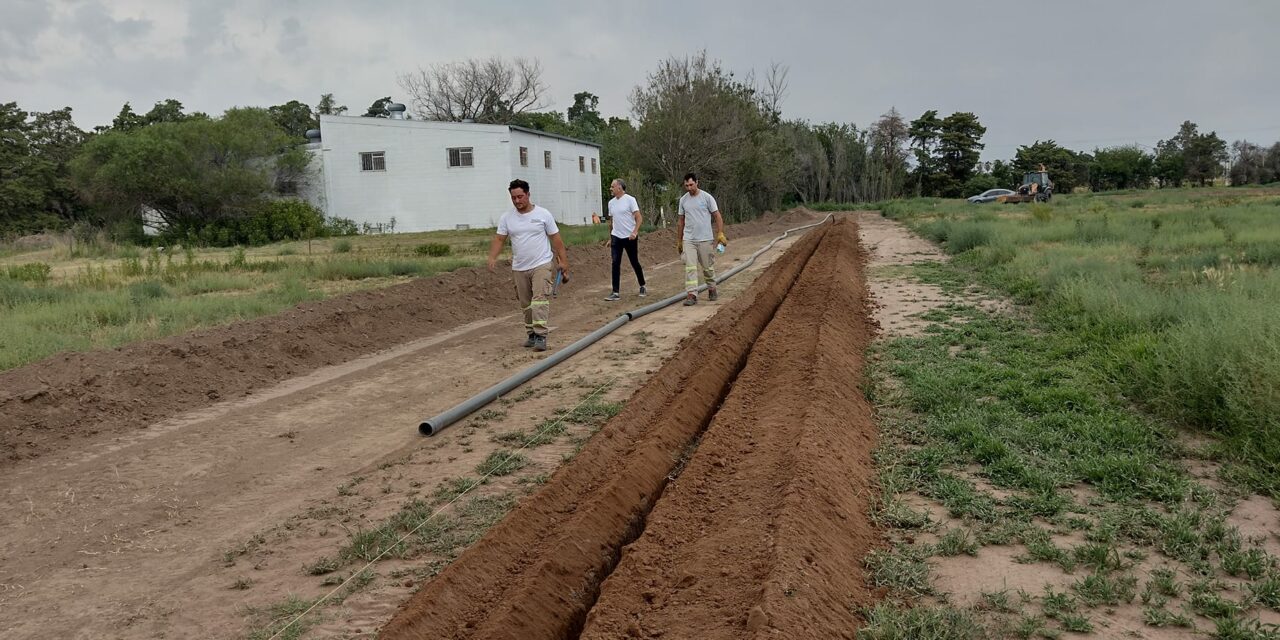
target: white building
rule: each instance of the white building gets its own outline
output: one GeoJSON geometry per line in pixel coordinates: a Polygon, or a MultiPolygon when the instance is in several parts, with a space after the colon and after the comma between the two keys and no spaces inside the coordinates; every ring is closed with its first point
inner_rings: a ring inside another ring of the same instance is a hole
{"type": "Polygon", "coordinates": [[[300,186],[300,195],[330,216],[349,218],[358,224],[386,225],[394,218],[394,231],[418,231],[495,226],[501,214],[512,207],[506,185],[517,177],[530,183],[531,202],[550,210],[559,223],[586,224],[601,210],[600,148],[597,144],[515,126],[345,116],[321,115],[319,138],[306,145],[312,155],[310,176],[300,186]]]}

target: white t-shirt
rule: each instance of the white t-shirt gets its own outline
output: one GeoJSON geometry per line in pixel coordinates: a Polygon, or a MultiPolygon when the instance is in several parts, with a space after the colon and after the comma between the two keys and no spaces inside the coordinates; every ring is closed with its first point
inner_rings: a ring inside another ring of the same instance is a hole
{"type": "Polygon", "coordinates": [[[548,236],[559,233],[558,227],[551,213],[544,208],[535,205],[531,211],[522,214],[513,208],[504,213],[498,223],[497,234],[510,237],[512,249],[512,271],[525,271],[549,262],[554,258],[548,236]]]}
{"type": "Polygon", "coordinates": [[[608,210],[612,223],[612,235],[619,238],[629,238],[636,230],[635,212],[639,211],[638,203],[634,197],[625,193],[620,197],[611,199],[608,203],[608,210]]]}
{"type": "Polygon", "coordinates": [[[684,234],[683,239],[690,242],[709,241],[714,239],[711,213],[719,210],[714,198],[707,192],[700,189],[696,197],[686,193],[679,199],[678,215],[685,218],[684,234]]]}

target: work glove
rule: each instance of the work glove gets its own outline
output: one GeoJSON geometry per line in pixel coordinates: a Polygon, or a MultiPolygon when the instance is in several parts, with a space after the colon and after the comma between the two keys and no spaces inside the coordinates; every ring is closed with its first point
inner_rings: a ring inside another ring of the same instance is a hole
{"type": "Polygon", "coordinates": [[[676,245],[677,253],[682,254],[683,254],[683,240],[681,240],[683,239],[677,240],[676,245]]]}
{"type": "Polygon", "coordinates": [[[727,239],[722,232],[717,234],[716,239],[718,243],[727,246],[727,239]]]}

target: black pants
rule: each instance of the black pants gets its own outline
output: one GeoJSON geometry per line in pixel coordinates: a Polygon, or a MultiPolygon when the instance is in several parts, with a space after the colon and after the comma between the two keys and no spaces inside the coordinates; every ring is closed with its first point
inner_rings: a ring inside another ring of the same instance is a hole
{"type": "Polygon", "coordinates": [[[610,236],[611,240],[612,266],[612,292],[619,292],[620,268],[622,254],[624,250],[636,275],[639,286],[646,286],[642,268],[638,258],[638,239],[629,239],[610,236]]]}

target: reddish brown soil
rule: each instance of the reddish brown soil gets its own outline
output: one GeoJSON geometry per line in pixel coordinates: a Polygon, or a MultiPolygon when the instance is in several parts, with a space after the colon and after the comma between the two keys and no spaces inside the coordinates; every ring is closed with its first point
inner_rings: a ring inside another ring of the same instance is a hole
{"type": "MultiPolygon", "coordinates": [[[[109,350],[57,355],[30,365],[0,373],[0,465],[53,450],[69,440],[97,434],[112,434],[140,429],[177,414],[241,396],[283,380],[419,338],[427,337],[479,319],[514,311],[509,276],[501,267],[496,273],[468,268],[379,290],[354,293],[319,302],[302,304],[285,313],[109,350]]],[[[584,286],[607,280],[609,276],[608,252],[595,247],[574,247],[569,252],[575,275],[584,286]]],[[[772,215],[729,228],[730,238],[773,232],[810,218],[806,212],[772,215]]],[[[649,265],[675,259],[672,230],[648,233],[640,244],[643,264],[649,265]]],[[[571,297],[586,286],[566,289],[571,297]]]]}
{"type": "Polygon", "coordinates": [[[877,538],[867,519],[871,501],[871,456],[877,429],[861,390],[863,354],[869,340],[862,272],[863,257],[853,223],[838,223],[827,235],[773,319],[754,346],[745,367],[679,478],[668,487],[648,519],[643,535],[625,551],[621,564],[604,584],[581,639],[642,638],[852,638],[858,626],[857,608],[874,600],[862,577],[862,559],[877,538]]]}
{"type": "Polygon", "coordinates": [[[861,558],[875,538],[867,517],[873,423],[860,390],[862,356],[868,337],[861,254],[854,224],[843,223],[814,230],[799,241],[743,294],[704,325],[577,457],[414,597],[382,631],[386,638],[492,638],[745,637],[783,630],[784,636],[824,638],[851,635],[858,623],[852,611],[871,600],[861,574],[861,558]],[[673,487],[666,487],[709,423],[709,431],[673,487]]]}
{"type": "Polygon", "coordinates": [[[631,398],[623,412],[604,427],[569,464],[561,467],[536,494],[522,501],[515,511],[425,587],[383,628],[387,638],[560,638],[581,626],[599,585],[617,560],[619,548],[638,534],[651,503],[657,499],[674,464],[708,422],[746,358],[752,341],[766,326],[815,247],[822,230],[801,238],[742,294],[688,338],[680,350],[631,398]]]}

